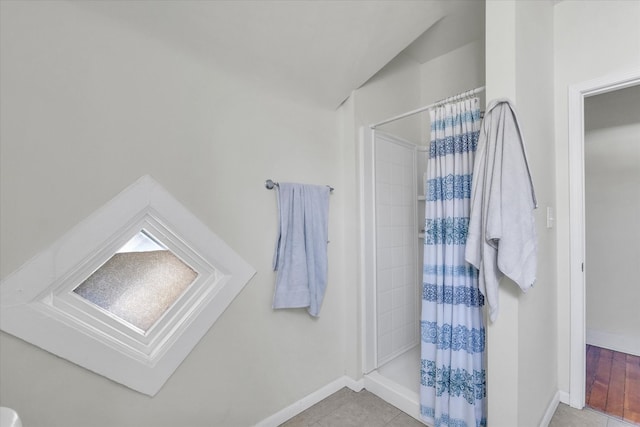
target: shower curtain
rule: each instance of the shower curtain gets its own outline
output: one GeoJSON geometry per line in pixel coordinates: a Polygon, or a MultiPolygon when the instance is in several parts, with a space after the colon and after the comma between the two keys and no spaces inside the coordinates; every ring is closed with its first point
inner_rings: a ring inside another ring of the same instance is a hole
{"type": "Polygon", "coordinates": [[[421,414],[424,420],[437,426],[474,427],[486,426],[486,377],[484,365],[485,337],[482,309],[484,299],[478,288],[478,271],[465,261],[465,245],[468,227],[473,163],[480,127],[479,98],[475,98],[449,104],[430,110],[431,128],[431,142],[427,169],[425,219],[425,229],[421,329],[421,414]]]}

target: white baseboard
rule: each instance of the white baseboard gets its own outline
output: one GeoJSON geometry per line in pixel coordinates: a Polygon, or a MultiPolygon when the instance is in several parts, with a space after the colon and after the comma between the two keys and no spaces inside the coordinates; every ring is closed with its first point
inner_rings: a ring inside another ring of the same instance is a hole
{"type": "MultiPolygon", "coordinates": [[[[336,392],[345,387],[357,392],[364,388],[416,419],[422,422],[420,415],[418,394],[387,379],[376,372],[372,372],[359,380],[355,380],[347,376],[343,376],[256,424],[256,427],[276,427],[297,415],[336,392]]],[[[569,393],[560,390],[555,392],[548,405],[539,427],[547,427],[556,411],[559,403],[569,404],[569,393]]]]}
{"type": "Polygon", "coordinates": [[[586,342],[587,344],[620,352],[637,356],[640,356],[640,341],[636,338],[622,336],[600,331],[592,330],[586,330],[586,342]]]}
{"type": "Polygon", "coordinates": [[[285,408],[265,419],[257,423],[255,427],[276,427],[297,415],[312,406],[326,398],[341,389],[345,387],[357,392],[361,391],[364,387],[364,380],[355,380],[347,376],[343,376],[285,408]]]}
{"type": "Polygon", "coordinates": [[[345,386],[355,392],[359,392],[363,390],[364,388],[364,379],[356,380],[353,379],[347,376],[343,376],[342,379],[345,383],[344,387],[345,386]]]}
{"type": "Polygon", "coordinates": [[[551,399],[548,406],[543,418],[540,424],[540,427],[547,427],[550,423],[553,416],[554,415],[561,400],[560,396],[561,392],[557,390],[551,399]]]}
{"type": "Polygon", "coordinates": [[[369,391],[419,421],[424,423],[420,415],[420,406],[418,393],[412,391],[392,381],[381,375],[376,370],[364,376],[364,387],[369,391]]]}

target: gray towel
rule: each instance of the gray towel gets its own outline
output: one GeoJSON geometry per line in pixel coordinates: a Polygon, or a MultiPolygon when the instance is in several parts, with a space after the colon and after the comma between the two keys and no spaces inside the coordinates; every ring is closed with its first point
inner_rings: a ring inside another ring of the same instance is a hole
{"type": "Polygon", "coordinates": [[[491,102],[487,109],[481,128],[474,166],[469,226],[466,244],[465,260],[479,269],[479,288],[487,300],[491,321],[495,321],[498,314],[498,286],[504,274],[518,284],[522,291],[528,290],[535,283],[537,262],[537,239],[533,211],[537,207],[537,203],[522,136],[513,104],[508,99],[499,99],[491,102]]]}
{"type": "Polygon", "coordinates": [[[318,317],[326,289],[328,264],[327,260],[329,187],[288,183],[280,183],[278,189],[279,221],[279,232],[273,262],[273,268],[277,273],[273,305],[273,309],[307,307],[310,315],[318,317]]]}

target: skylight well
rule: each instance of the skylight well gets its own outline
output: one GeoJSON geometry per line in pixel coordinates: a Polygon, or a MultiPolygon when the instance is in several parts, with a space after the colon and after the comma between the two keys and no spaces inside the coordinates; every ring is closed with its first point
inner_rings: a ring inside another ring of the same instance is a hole
{"type": "Polygon", "coordinates": [[[12,275],[2,282],[0,320],[2,330],[138,391],[151,395],[155,394],[255,273],[247,263],[147,175],[142,178],[12,275]]]}

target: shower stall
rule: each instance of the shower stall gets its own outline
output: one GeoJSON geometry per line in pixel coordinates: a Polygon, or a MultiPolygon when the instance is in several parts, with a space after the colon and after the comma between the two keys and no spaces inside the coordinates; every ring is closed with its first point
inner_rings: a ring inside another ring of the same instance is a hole
{"type": "MultiPolygon", "coordinates": [[[[426,177],[429,148],[398,136],[404,128],[397,128],[397,133],[384,132],[378,129],[380,125],[427,110],[436,103],[362,129],[361,138],[361,220],[362,224],[361,243],[362,253],[363,350],[364,387],[416,418],[420,420],[421,341],[420,330],[424,249],[424,232],[426,193],[426,177]]],[[[484,86],[447,98],[447,102],[474,97],[484,91],[484,86]]],[[[429,128],[430,123],[421,121],[423,130],[429,128]]],[[[424,136],[412,132],[413,137],[425,140],[424,136]]]]}
{"type": "MultiPolygon", "coordinates": [[[[425,175],[429,155],[430,119],[425,109],[427,105],[485,85],[484,1],[464,2],[435,2],[445,9],[452,8],[445,17],[411,44],[406,55],[400,55],[357,91],[352,106],[359,132],[358,165],[359,176],[360,240],[361,362],[365,388],[417,419],[420,419],[421,342],[420,329],[424,248],[425,198],[425,175]],[[449,34],[458,33],[459,28],[468,29],[466,42],[455,41],[449,34]],[[371,125],[387,117],[393,118],[371,125]],[[435,50],[434,39],[439,41],[435,50]]],[[[480,106],[485,104],[484,94],[479,92],[480,106]]]]}
{"type": "Polygon", "coordinates": [[[367,129],[362,132],[362,222],[364,226],[362,235],[363,261],[363,308],[364,336],[363,366],[365,375],[365,387],[414,417],[419,418],[420,354],[420,333],[421,271],[423,252],[422,218],[424,218],[424,189],[423,178],[426,171],[427,148],[382,131],[367,129]]]}

